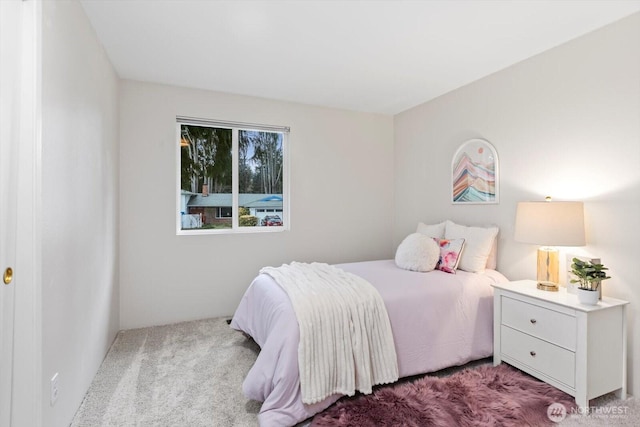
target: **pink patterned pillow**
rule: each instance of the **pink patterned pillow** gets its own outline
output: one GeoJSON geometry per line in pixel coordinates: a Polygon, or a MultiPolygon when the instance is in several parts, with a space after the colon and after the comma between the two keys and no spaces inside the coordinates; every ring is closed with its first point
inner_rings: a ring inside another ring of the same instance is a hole
{"type": "Polygon", "coordinates": [[[436,268],[437,269],[447,273],[455,274],[458,265],[461,257],[461,253],[464,247],[465,239],[461,238],[455,239],[440,239],[434,238],[440,249],[440,258],[436,268]]]}

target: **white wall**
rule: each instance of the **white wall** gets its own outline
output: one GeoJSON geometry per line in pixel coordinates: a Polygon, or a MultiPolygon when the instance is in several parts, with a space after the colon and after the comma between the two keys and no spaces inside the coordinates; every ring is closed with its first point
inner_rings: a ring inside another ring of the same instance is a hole
{"type": "Polygon", "coordinates": [[[65,426],[69,424],[119,328],[118,262],[118,79],[99,43],[79,2],[56,1],[42,3],[42,184],[42,271],[42,417],[44,426],[65,426]],[[49,380],[57,371],[60,376],[60,396],[54,407],[49,404],[49,380]]]}
{"type": "Polygon", "coordinates": [[[120,193],[120,252],[121,328],[125,329],[215,316],[232,315],[242,295],[261,267],[294,261],[344,262],[390,257],[392,253],[393,133],[392,118],[388,116],[351,112],[255,98],[123,80],[120,93],[120,164],[121,170],[120,193]],[[175,236],[176,192],[176,115],[244,122],[290,126],[291,199],[291,231],[277,233],[175,236]]]}
{"type": "Polygon", "coordinates": [[[515,208],[518,201],[541,200],[548,194],[558,200],[584,200],[588,246],[572,250],[600,256],[608,267],[613,278],[604,283],[604,294],[629,300],[629,384],[635,396],[640,396],[640,288],[636,270],[640,256],[640,93],[640,13],[551,50],[398,115],[394,119],[395,145],[395,214],[394,241],[397,245],[404,236],[414,230],[418,221],[434,222],[449,218],[464,223],[477,225],[495,223],[501,227],[498,268],[512,279],[535,278],[535,246],[513,242],[515,208]],[[461,142],[475,137],[487,138],[497,148],[500,164],[500,205],[451,205],[449,192],[451,158],[461,142]]]}

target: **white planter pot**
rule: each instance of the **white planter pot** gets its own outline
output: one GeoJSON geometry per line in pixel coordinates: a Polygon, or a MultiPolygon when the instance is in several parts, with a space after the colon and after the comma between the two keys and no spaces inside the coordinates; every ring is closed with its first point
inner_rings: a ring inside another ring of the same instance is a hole
{"type": "Polygon", "coordinates": [[[597,291],[586,290],[578,287],[577,292],[578,299],[581,304],[590,305],[597,305],[599,298],[599,292],[597,291]]]}

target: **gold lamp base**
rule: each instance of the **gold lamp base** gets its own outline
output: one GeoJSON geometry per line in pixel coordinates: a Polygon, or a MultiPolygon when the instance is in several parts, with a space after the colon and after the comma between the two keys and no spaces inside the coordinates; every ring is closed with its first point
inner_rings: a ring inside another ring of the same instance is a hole
{"type": "Polygon", "coordinates": [[[556,292],[560,289],[558,287],[559,277],[559,251],[556,249],[548,247],[542,247],[538,249],[537,256],[537,289],[547,291],[556,292]]]}
{"type": "Polygon", "coordinates": [[[558,285],[554,283],[550,282],[538,282],[537,285],[537,289],[544,290],[544,291],[557,292],[559,289],[558,285]]]}

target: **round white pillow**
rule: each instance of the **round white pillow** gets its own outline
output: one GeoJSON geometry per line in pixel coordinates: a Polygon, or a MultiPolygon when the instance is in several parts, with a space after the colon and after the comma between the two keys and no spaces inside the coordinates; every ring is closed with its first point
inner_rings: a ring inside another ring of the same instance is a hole
{"type": "Polygon", "coordinates": [[[414,233],[407,236],[402,242],[397,249],[395,257],[395,263],[400,268],[413,271],[426,272],[434,270],[439,260],[440,254],[440,250],[439,246],[432,237],[419,233],[414,233]]]}

